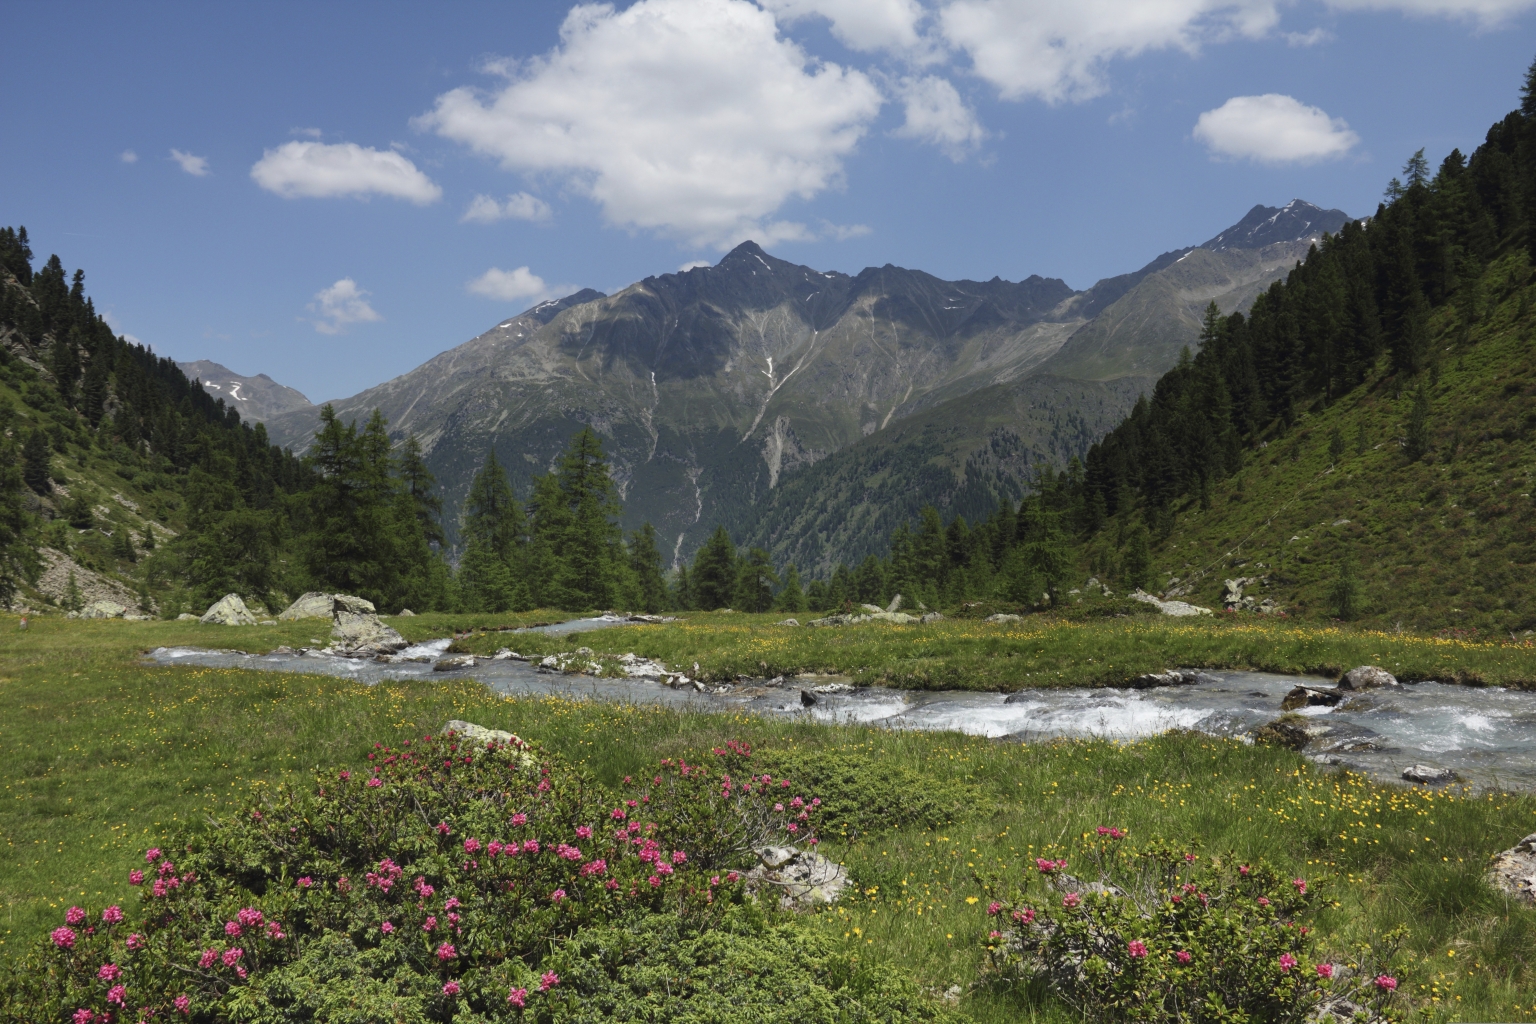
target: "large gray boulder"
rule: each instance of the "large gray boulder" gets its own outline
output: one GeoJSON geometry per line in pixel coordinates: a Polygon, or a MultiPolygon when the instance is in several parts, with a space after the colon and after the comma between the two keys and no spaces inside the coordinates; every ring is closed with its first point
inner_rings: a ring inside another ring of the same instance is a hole
{"type": "Polygon", "coordinates": [[[815,852],[792,847],[768,846],[754,851],[760,863],[744,876],[747,892],[771,889],[777,891],[781,908],[789,910],[808,910],[818,905],[835,902],[849,882],[847,869],[815,852]]]}
{"type": "Polygon", "coordinates": [[[240,625],[256,625],[256,620],[238,594],[230,593],[213,604],[204,614],[199,621],[205,624],[240,625]]]}
{"type": "Polygon", "coordinates": [[[354,656],[371,656],[394,654],[408,646],[408,642],[392,627],[382,623],[369,602],[345,595],[333,595],[332,653],[354,656]]]}
{"type": "Polygon", "coordinates": [[[1338,690],[1351,691],[1359,691],[1384,687],[1395,687],[1399,685],[1398,680],[1390,673],[1380,667],[1367,665],[1352,669],[1343,676],[1337,685],[1338,690]]]}
{"type": "Polygon", "coordinates": [[[279,621],[291,621],[309,618],[332,618],[335,595],[319,592],[307,592],[293,602],[277,616],[279,621]]]}
{"type": "Polygon", "coordinates": [[[91,602],[80,610],[78,617],[82,619],[94,619],[123,618],[128,612],[128,608],[121,604],[113,601],[104,599],[91,602]]]}
{"type": "Polygon", "coordinates": [[[1524,838],[1512,848],[1495,855],[1488,873],[1488,881],[1494,887],[1528,904],[1536,905],[1536,832],[1524,838]]]}

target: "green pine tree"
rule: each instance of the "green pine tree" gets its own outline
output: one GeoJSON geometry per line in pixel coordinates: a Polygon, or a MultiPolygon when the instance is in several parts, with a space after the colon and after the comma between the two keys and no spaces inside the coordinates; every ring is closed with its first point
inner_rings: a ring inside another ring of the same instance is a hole
{"type": "Polygon", "coordinates": [[[1141,520],[1137,519],[1127,532],[1122,559],[1122,567],[1125,590],[1143,589],[1150,585],[1152,565],[1149,531],[1141,520]]]}
{"type": "Polygon", "coordinates": [[[1356,618],[1359,612],[1359,584],[1352,558],[1346,557],[1339,562],[1329,592],[1329,600],[1336,618],[1347,621],[1356,618]]]}
{"type": "Polygon", "coordinates": [[[793,615],[807,610],[807,600],[802,588],[797,567],[792,563],[786,568],[782,587],[776,599],[776,609],[793,615]]]}
{"type": "Polygon", "coordinates": [[[767,550],[754,546],[739,563],[735,603],[737,610],[758,613],[769,611],[773,608],[774,589],[779,582],[767,550]]]}
{"type": "Polygon", "coordinates": [[[28,435],[21,452],[24,482],[30,489],[39,494],[47,494],[51,487],[49,480],[51,449],[48,439],[41,429],[34,429],[28,435]]]}
{"type": "Polygon", "coordinates": [[[736,556],[735,548],[723,526],[719,526],[696,554],[691,579],[696,608],[707,611],[729,607],[733,598],[737,579],[736,556]]]}
{"type": "Polygon", "coordinates": [[[520,544],[524,528],[524,516],[516,500],[507,477],[493,449],[488,450],[485,462],[473,479],[464,504],[461,533],[466,546],[459,570],[459,596],[463,607],[469,611],[502,612],[514,607],[518,601],[517,585],[521,559],[520,544]]]}
{"type": "Polygon", "coordinates": [[[629,566],[634,579],[640,608],[648,614],[655,614],[663,610],[668,602],[667,587],[662,573],[661,558],[657,543],[657,535],[653,526],[647,521],[640,530],[631,532],[628,546],[629,566]]]}

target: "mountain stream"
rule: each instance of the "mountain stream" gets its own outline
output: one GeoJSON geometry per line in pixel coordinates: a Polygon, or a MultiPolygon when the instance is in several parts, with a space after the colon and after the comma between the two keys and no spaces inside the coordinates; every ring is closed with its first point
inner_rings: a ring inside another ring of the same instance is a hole
{"type": "MultiPolygon", "coordinates": [[[[508,696],[546,696],[664,705],[698,711],[738,711],[898,729],[952,730],[973,735],[1032,742],[1056,738],[1092,737],[1128,741],[1179,728],[1248,741],[1256,728],[1280,716],[1280,701],[1298,683],[1327,689],[1329,680],[1241,671],[1203,671],[1196,683],[1147,689],[1083,688],[1030,689],[1013,694],[961,691],[908,691],[879,687],[853,687],[848,679],[822,675],[748,681],[699,693],[690,687],[673,688],[648,678],[602,678],[540,670],[534,662],[477,658],[474,666],[453,670],[508,696]]],[[[1422,682],[1363,692],[1334,707],[1302,707],[1312,739],[1305,753],[1322,764],[1340,764],[1381,779],[1398,781],[1403,770],[1417,763],[1453,769],[1461,781],[1480,788],[1536,790],[1536,693],[1422,682]]],[[[156,649],[146,656],[155,663],[330,674],[369,682],[430,678],[451,640],[443,639],[407,648],[398,663],[328,656],[315,651],[253,655],[237,651],[182,647],[156,649]]],[[[621,617],[604,617],[530,628],[535,632],[563,635],[625,623],[621,617]]]]}

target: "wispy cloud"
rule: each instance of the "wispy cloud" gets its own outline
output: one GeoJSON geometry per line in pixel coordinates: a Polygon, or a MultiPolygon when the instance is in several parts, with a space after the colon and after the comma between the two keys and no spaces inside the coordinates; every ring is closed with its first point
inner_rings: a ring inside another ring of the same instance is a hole
{"type": "Polygon", "coordinates": [[[206,176],[211,172],[206,158],[173,148],[170,152],[170,158],[179,164],[182,170],[191,175],[199,177],[206,176]]]}
{"type": "Polygon", "coordinates": [[[318,316],[310,321],[319,333],[333,335],[344,333],[347,327],[353,324],[380,321],[384,318],[371,307],[367,299],[370,293],[359,288],[352,278],[343,278],[317,293],[307,308],[318,316]]]}

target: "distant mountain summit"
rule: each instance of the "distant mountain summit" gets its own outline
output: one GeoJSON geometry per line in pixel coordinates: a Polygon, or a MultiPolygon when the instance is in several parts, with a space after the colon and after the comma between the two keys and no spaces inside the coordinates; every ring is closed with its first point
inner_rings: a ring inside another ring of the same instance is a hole
{"type": "MultiPolygon", "coordinates": [[[[1298,202],[1279,210],[1259,207],[1207,246],[1167,252],[1141,269],[1077,292],[1057,277],[950,281],[888,264],[851,275],[793,264],[744,241],[713,265],[648,277],[610,296],[590,290],[539,304],[394,379],[332,405],[344,420],[363,420],[378,407],[395,437],[416,434],[453,510],[489,449],[494,448],[519,492],[526,494],[533,476],[548,471],[575,431],[588,425],[602,435],[625,506],[625,527],[654,523],[674,557],[687,557],[718,523],[816,571],[883,543],[895,517],[928,501],[945,510],[989,508],[1000,497],[1021,495],[1035,464],[1080,457],[1198,337],[1203,310],[1213,300],[1226,312],[1240,309],[1304,258],[1314,232],[1338,229],[1346,215],[1298,202]],[[779,495],[790,480],[804,478],[791,494],[779,495]]],[[[303,406],[267,423],[273,441],[301,449],[312,440],[319,410],[303,406]]]]}
{"type": "Polygon", "coordinates": [[[1236,224],[1198,247],[1215,251],[1237,248],[1256,249],[1277,243],[1319,240],[1323,233],[1337,233],[1351,218],[1345,212],[1336,209],[1326,210],[1296,198],[1280,209],[1257,204],[1236,224]]]}
{"type": "Polygon", "coordinates": [[[277,383],[264,373],[253,376],[240,375],[222,365],[209,360],[196,360],[177,364],[189,379],[198,380],[211,396],[223,399],[228,407],[235,408],[246,422],[264,422],[281,414],[314,407],[307,397],[295,389],[277,383]]]}

